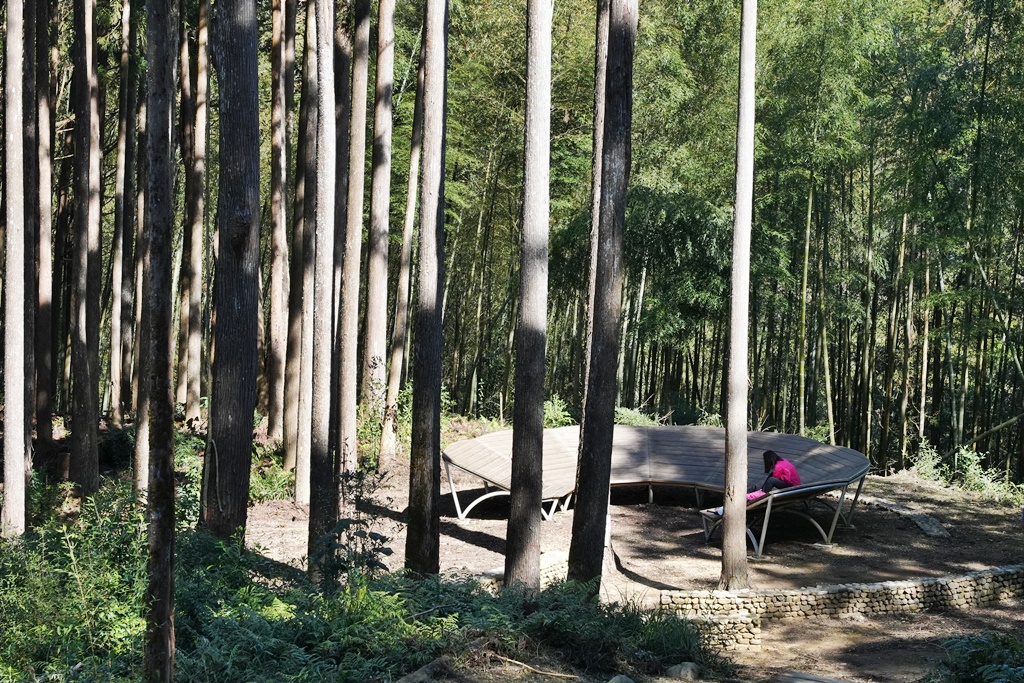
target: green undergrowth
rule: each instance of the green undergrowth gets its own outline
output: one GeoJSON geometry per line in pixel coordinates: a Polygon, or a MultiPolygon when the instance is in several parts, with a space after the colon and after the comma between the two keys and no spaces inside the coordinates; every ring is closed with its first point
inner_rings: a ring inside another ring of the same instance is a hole
{"type": "MultiPolygon", "coordinates": [[[[387,539],[351,533],[337,536],[339,556],[347,557],[340,579],[326,589],[312,584],[302,572],[194,529],[199,467],[190,457],[198,445],[194,437],[179,437],[178,507],[179,515],[176,555],[176,679],[183,681],[346,681],[393,680],[444,654],[458,664],[485,650],[522,661],[562,662],[565,671],[656,673],[679,661],[696,661],[711,671],[728,672],[728,664],[709,649],[689,623],[677,617],[629,605],[605,604],[592,600],[587,586],[563,582],[532,596],[510,589],[495,593],[464,577],[422,578],[383,572],[373,558],[385,550],[387,539]]],[[[32,498],[45,508],[36,511],[35,524],[19,542],[0,542],[0,681],[141,681],[145,627],[143,606],[147,579],[145,526],[140,505],[128,482],[111,481],[78,509],[53,504],[63,498],[70,503],[69,488],[43,487],[32,498]]]]}
{"type": "Polygon", "coordinates": [[[924,679],[925,683],[1024,683],[1024,643],[1008,635],[995,632],[986,632],[981,634],[950,637],[944,641],[943,646],[947,654],[947,661],[943,662],[933,673],[924,679]]]}
{"type": "Polygon", "coordinates": [[[943,456],[927,442],[923,442],[920,446],[913,468],[922,478],[975,493],[986,499],[1018,505],[1024,505],[1024,485],[1014,483],[1002,472],[998,469],[987,468],[984,463],[984,454],[963,447],[953,453],[943,456]]]}

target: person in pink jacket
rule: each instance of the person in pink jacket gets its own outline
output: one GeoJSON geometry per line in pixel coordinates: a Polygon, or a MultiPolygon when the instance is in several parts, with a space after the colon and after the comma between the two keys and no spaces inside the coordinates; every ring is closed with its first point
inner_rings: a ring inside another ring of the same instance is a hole
{"type": "Polygon", "coordinates": [[[782,458],[772,450],[768,450],[763,453],[765,472],[768,476],[760,489],[747,494],[748,501],[758,498],[776,489],[801,485],[800,477],[794,465],[790,462],[782,458]]]}

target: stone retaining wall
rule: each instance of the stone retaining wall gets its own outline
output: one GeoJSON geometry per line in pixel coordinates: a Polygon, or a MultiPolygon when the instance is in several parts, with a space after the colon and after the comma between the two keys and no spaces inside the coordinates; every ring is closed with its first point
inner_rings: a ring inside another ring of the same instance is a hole
{"type": "Polygon", "coordinates": [[[760,620],[855,614],[875,615],[935,610],[939,611],[969,608],[1024,595],[1024,565],[1015,565],[956,576],[870,583],[846,584],[814,588],[725,591],[661,591],[661,607],[692,619],[703,627],[711,641],[727,649],[760,645],[760,620]]]}

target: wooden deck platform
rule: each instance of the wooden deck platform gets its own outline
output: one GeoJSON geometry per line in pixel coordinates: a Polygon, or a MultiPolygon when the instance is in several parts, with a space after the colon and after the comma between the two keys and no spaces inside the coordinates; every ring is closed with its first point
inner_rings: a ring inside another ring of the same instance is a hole
{"type": "MultiPolygon", "coordinates": [[[[615,425],[612,452],[611,485],[688,486],[699,491],[722,491],[724,486],[725,430],[721,428],[690,426],[635,427],[615,425]]],[[[764,480],[762,453],[769,448],[795,464],[804,485],[834,484],[838,487],[862,480],[869,470],[868,460],[863,454],[848,448],[829,445],[795,435],[767,432],[749,432],[748,437],[748,488],[758,488],[764,480]]],[[[482,500],[499,495],[508,495],[511,483],[512,430],[505,430],[454,443],[444,450],[443,457],[458,515],[462,519],[482,500]],[[482,480],[487,492],[462,508],[451,474],[452,466],[482,480]]],[[[549,518],[558,502],[566,502],[575,489],[579,432],[578,425],[545,430],[543,500],[551,505],[544,515],[549,518]]]]}

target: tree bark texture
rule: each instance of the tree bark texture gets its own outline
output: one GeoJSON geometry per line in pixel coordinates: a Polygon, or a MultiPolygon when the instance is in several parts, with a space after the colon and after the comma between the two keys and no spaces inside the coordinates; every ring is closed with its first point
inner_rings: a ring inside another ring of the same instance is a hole
{"type": "Polygon", "coordinates": [[[75,59],[73,96],[75,119],[75,245],[73,266],[74,300],[72,323],[72,370],[74,377],[72,415],[71,457],[70,476],[87,496],[99,488],[97,430],[99,417],[98,370],[100,211],[100,161],[99,88],[95,50],[95,0],[77,0],[74,4],[75,37],[74,54],[75,59]]]}
{"type": "Polygon", "coordinates": [[[53,275],[52,202],[53,136],[50,77],[49,24],[50,14],[48,0],[31,0],[37,2],[36,24],[35,94],[37,98],[38,144],[39,221],[37,233],[37,299],[35,335],[36,391],[35,413],[38,448],[48,450],[52,440],[52,410],[54,381],[53,306],[53,275]]]}
{"type": "Polygon", "coordinates": [[[397,447],[398,394],[400,389],[403,365],[405,360],[408,337],[408,324],[412,263],[412,255],[422,139],[424,64],[421,40],[421,54],[417,71],[417,80],[411,136],[411,143],[406,205],[403,228],[398,280],[396,287],[396,298],[387,389],[381,435],[380,459],[393,457],[397,447]]]}
{"type": "Polygon", "coordinates": [[[339,387],[338,466],[339,473],[355,471],[357,455],[358,349],[359,303],[365,156],[371,0],[354,0],[353,60],[349,133],[349,156],[347,174],[347,218],[344,236],[344,249],[340,295],[339,326],[339,387]]]}
{"type": "Polygon", "coordinates": [[[121,13],[121,50],[119,67],[121,79],[119,94],[117,150],[114,196],[114,228],[111,252],[111,283],[110,406],[112,422],[120,426],[124,419],[122,337],[125,333],[123,322],[125,243],[134,237],[135,161],[128,158],[129,150],[135,151],[134,139],[138,88],[135,65],[137,42],[136,25],[133,19],[137,11],[132,0],[125,0],[121,13]]]}
{"type": "Polygon", "coordinates": [[[611,448],[614,423],[619,327],[621,317],[625,204],[631,165],[631,145],[633,62],[638,18],[636,0],[613,0],[610,4],[609,37],[602,161],[601,197],[597,264],[593,313],[593,338],[590,352],[588,382],[581,435],[576,507],[569,553],[568,578],[582,582],[599,580],[602,572],[610,475],[611,448]]]}
{"type": "Polygon", "coordinates": [[[23,82],[25,39],[23,3],[15,2],[7,5],[4,94],[5,108],[4,125],[5,257],[4,283],[3,290],[5,310],[4,339],[4,437],[3,441],[4,487],[3,507],[0,516],[0,535],[7,538],[22,536],[26,529],[26,487],[29,470],[31,440],[26,425],[26,340],[25,333],[26,259],[25,191],[23,171],[25,156],[23,82]]]}
{"type": "Polygon", "coordinates": [[[283,438],[285,367],[288,326],[288,239],[286,201],[288,160],[286,96],[285,89],[285,13],[284,0],[272,0],[271,70],[272,74],[270,212],[271,223],[270,338],[267,347],[267,368],[269,391],[268,414],[268,436],[275,441],[283,438]]]}
{"type": "MultiPolygon", "coordinates": [[[[749,587],[746,547],[747,439],[748,337],[751,231],[754,173],[754,112],[757,0],[743,0],[741,18],[741,36],[735,183],[736,193],[733,232],[732,292],[730,312],[730,340],[727,382],[728,402],[725,463],[725,492],[723,532],[722,570],[719,582],[719,589],[734,590],[749,587]]],[[[801,308],[801,338],[805,339],[805,310],[801,308]]],[[[805,245],[804,286],[806,290],[806,251],[810,243],[805,245]]]]}
{"type": "Polygon", "coordinates": [[[367,289],[362,388],[363,403],[372,408],[375,417],[378,421],[384,409],[386,366],[388,248],[392,133],[392,98],[394,82],[395,0],[381,0],[378,7],[377,50],[369,237],[367,251],[367,289]]]}
{"type": "Polygon", "coordinates": [[[316,131],[316,168],[315,255],[313,333],[313,379],[310,461],[309,573],[316,579],[323,579],[323,565],[327,557],[320,555],[320,561],[316,561],[319,540],[332,529],[338,517],[338,481],[335,476],[333,455],[330,445],[332,335],[333,322],[334,258],[334,184],[337,160],[335,153],[336,135],[334,69],[334,0],[317,0],[316,11],[318,90],[318,123],[316,131]]]}
{"type": "Polygon", "coordinates": [[[219,75],[220,120],[232,123],[221,128],[220,190],[217,212],[218,244],[214,278],[214,333],[209,437],[204,465],[201,522],[217,536],[227,539],[246,526],[256,384],[257,308],[259,304],[259,143],[256,6],[242,0],[221,0],[215,8],[213,37],[214,63],[219,75]]]}
{"type": "Polygon", "coordinates": [[[149,2],[146,8],[148,80],[147,106],[148,162],[146,229],[149,248],[143,288],[144,304],[149,310],[145,318],[149,327],[142,336],[145,342],[142,352],[146,358],[142,364],[149,374],[141,380],[148,386],[150,444],[148,500],[148,580],[146,593],[147,619],[145,658],[145,680],[155,683],[170,683],[174,676],[175,643],[174,620],[174,521],[175,517],[174,448],[174,404],[172,390],[172,240],[174,225],[174,182],[175,164],[173,142],[176,61],[175,42],[177,19],[177,4],[149,2]]]}
{"type": "Polygon", "coordinates": [[[516,330],[516,371],[511,483],[511,500],[506,545],[505,579],[507,586],[518,583],[532,590],[540,590],[540,532],[543,479],[543,445],[547,324],[549,211],[551,76],[551,41],[553,2],[549,0],[529,0],[527,11],[527,68],[521,251],[520,256],[520,318],[516,330]]]}
{"type": "Polygon", "coordinates": [[[413,375],[414,384],[409,517],[406,547],[406,568],[422,574],[439,573],[440,526],[439,521],[440,471],[441,354],[442,322],[440,294],[444,277],[444,184],[446,109],[446,68],[448,9],[446,0],[426,0],[423,107],[424,112],[422,196],[420,216],[421,229],[419,247],[418,294],[414,320],[415,348],[413,375]]]}

